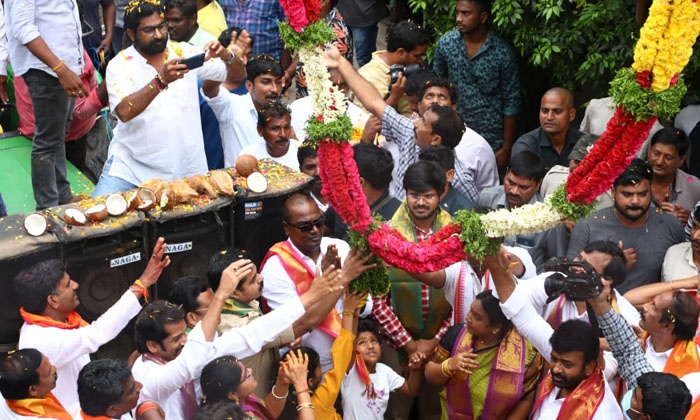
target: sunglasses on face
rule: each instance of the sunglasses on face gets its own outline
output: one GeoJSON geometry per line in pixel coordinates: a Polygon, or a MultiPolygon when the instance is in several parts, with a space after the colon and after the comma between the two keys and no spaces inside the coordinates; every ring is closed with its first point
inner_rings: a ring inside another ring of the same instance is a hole
{"type": "Polygon", "coordinates": [[[289,222],[287,222],[288,225],[294,227],[302,232],[307,233],[311,231],[315,227],[321,229],[325,224],[325,216],[323,215],[316,220],[312,222],[302,222],[296,225],[289,222]]]}

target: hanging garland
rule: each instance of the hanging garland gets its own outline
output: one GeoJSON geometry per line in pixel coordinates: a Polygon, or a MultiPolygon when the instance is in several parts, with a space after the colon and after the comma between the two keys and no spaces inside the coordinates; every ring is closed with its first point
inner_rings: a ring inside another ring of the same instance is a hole
{"type": "Polygon", "coordinates": [[[500,243],[496,238],[527,234],[548,229],[565,220],[575,221],[588,216],[595,206],[595,199],[610,188],[613,182],[631,162],[658,117],[668,118],[678,112],[686,88],[679,74],[688,62],[700,28],[700,3],[696,0],[654,0],[647,21],[641,31],[632,68],[620,70],[611,84],[611,92],[617,107],[604,133],[578,167],[570,174],[565,183],[543,202],[526,205],[509,211],[503,209],[482,215],[466,210],[458,211],[453,223],[445,227],[426,240],[418,243],[410,242],[397,231],[371,215],[359,182],[359,176],[349,141],[353,134],[351,121],[346,117],[346,97],[332,84],[323,59],[323,46],[333,38],[332,32],[318,17],[318,0],[280,0],[289,22],[280,23],[280,34],[287,48],[298,50],[300,59],[304,64],[309,93],[312,98],[312,111],[307,130],[310,140],[319,142],[319,167],[323,186],[322,193],[350,229],[351,244],[370,250],[377,257],[378,269],[367,271],[350,286],[355,290],[368,290],[377,295],[387,293],[389,282],[384,263],[411,272],[430,272],[439,270],[464,259],[468,253],[478,259],[497,253],[500,243]]]}

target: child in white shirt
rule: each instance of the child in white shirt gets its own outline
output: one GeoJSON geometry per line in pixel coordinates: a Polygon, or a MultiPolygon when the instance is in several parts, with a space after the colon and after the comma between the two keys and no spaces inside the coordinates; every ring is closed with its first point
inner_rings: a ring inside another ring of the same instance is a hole
{"type": "Polygon", "coordinates": [[[347,372],[341,386],[343,413],[343,420],[382,420],[387,409],[390,392],[395,390],[413,397],[417,396],[420,386],[425,355],[420,353],[413,354],[409,361],[410,374],[407,380],[386,365],[378,362],[381,358],[380,335],[378,328],[371,319],[360,319],[355,345],[356,359],[347,372]]]}

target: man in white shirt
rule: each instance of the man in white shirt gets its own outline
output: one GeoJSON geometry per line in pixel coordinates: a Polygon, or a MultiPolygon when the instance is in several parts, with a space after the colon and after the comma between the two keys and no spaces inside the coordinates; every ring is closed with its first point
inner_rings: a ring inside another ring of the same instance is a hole
{"type": "MultiPolygon", "coordinates": [[[[273,314],[279,310],[282,305],[300,295],[305,296],[306,288],[317,283],[321,272],[325,272],[331,264],[338,268],[343,266],[343,280],[349,282],[374,265],[365,265],[368,258],[361,258],[351,250],[345,241],[322,236],[322,229],[325,223],[324,215],[310,196],[301,193],[293,195],[286,200],[283,207],[283,228],[290,239],[274,244],[262,262],[260,272],[265,280],[263,295],[273,314]]],[[[303,336],[302,340],[304,345],[314,348],[319,355],[324,373],[332,367],[331,352],[332,343],[339,333],[340,322],[339,315],[342,310],[342,291],[337,291],[309,309],[301,319],[311,332],[303,336]]],[[[371,305],[366,305],[365,315],[371,311],[371,305]]]]}
{"type": "Polygon", "coordinates": [[[285,105],[278,101],[264,104],[258,114],[257,131],[264,141],[255,143],[247,146],[241,150],[241,155],[246,154],[254,156],[258,159],[272,159],[278,163],[299,171],[299,165],[297,154],[299,146],[299,142],[291,138],[293,134],[290,111],[285,105]]]}
{"type": "Polygon", "coordinates": [[[66,176],[65,136],[71,123],[75,97],[88,97],[88,92],[78,75],[82,73],[84,65],[83,59],[82,28],[76,0],[57,1],[49,0],[7,1],[6,22],[10,56],[15,75],[24,77],[33,105],[36,127],[33,143],[31,162],[32,183],[37,210],[61,204],[67,204],[72,198],[70,186],[66,176]]]}
{"type": "Polygon", "coordinates": [[[103,195],[132,188],[151,178],[161,178],[169,181],[207,172],[207,166],[198,107],[197,79],[224,81],[229,73],[238,75],[241,79],[245,77],[243,62],[239,58],[241,50],[238,45],[231,46],[231,52],[215,41],[205,45],[206,55],[203,66],[189,70],[182,60],[200,53],[199,49],[186,43],[169,43],[164,6],[143,0],[129,3],[125,11],[124,22],[126,33],[135,44],[121,52],[108,64],[106,77],[111,109],[119,120],[108,153],[108,159],[92,196],[103,195]]]}
{"type": "Polygon", "coordinates": [[[279,101],[281,92],[283,71],[278,61],[269,56],[260,55],[248,61],[246,67],[247,79],[245,83],[249,93],[242,95],[231,94],[227,89],[220,89],[220,84],[210,80],[203,82],[201,91],[202,96],[214,112],[218,121],[224,153],[224,166],[229,167],[235,166],[235,162],[244,147],[263,141],[257,129],[258,113],[265,103],[279,101]]]}
{"type": "Polygon", "coordinates": [[[0,392],[4,398],[4,402],[0,403],[0,418],[5,419],[37,420],[51,418],[63,420],[69,420],[73,418],[65,409],[51,392],[56,386],[56,368],[49,362],[48,358],[35,349],[24,349],[10,352],[0,363],[0,392]]]}
{"type": "Polygon", "coordinates": [[[89,420],[110,418],[114,419],[118,418],[131,419],[130,413],[137,405],[142,385],[134,379],[131,370],[125,361],[112,359],[102,359],[92,361],[81,370],[78,379],[78,391],[81,409],[81,418],[89,420]]]}
{"type": "Polygon", "coordinates": [[[190,419],[197,409],[198,395],[195,384],[203,368],[210,360],[223,355],[231,355],[242,358],[258,353],[264,345],[272,341],[295,321],[305,314],[306,310],[330,294],[343,290],[345,284],[338,270],[321,277],[303,296],[290,298],[279,310],[261,317],[255,323],[233,329],[216,338],[216,330],[225,301],[233,294],[239,282],[255,270],[251,260],[243,259],[231,264],[222,274],[219,286],[203,318],[188,334],[186,330],[185,314],[181,307],[164,301],[157,301],[150,304],[139,314],[135,327],[135,338],[137,349],[141,354],[132,367],[133,377],[143,385],[139,401],[154,401],[162,407],[169,420],[190,419]]]}
{"type": "Polygon", "coordinates": [[[75,310],[80,303],[76,291],[79,285],[69,277],[62,262],[57,259],[41,262],[20,272],[14,282],[22,307],[20,311],[25,322],[20,331],[18,348],[34,348],[42,352],[57,369],[58,379],[54,395],[72,415],[79,413],[79,404],[76,383],[80,371],[90,360],[90,354],[95,352],[102,345],[112,340],[142,308],[139,299],[158,279],[162,270],[170,263],[169,257],[165,256],[166,245],[161,237],[156,244],[153,255],[143,273],[115,304],[91,324],[86,323],[75,310]]]}
{"type": "Polygon", "coordinates": [[[662,281],[670,281],[687,279],[693,277],[700,278],[700,211],[700,206],[695,206],[693,217],[691,221],[690,237],[690,241],[682,242],[672,246],[666,252],[662,266],[662,271],[661,275],[662,281]]]}
{"type": "Polygon", "coordinates": [[[544,319],[540,317],[529,303],[527,295],[506,270],[506,251],[502,248],[498,256],[488,256],[484,258],[484,265],[490,270],[504,313],[523,336],[528,339],[550,364],[550,370],[538,387],[532,420],[540,420],[562,418],[584,418],[592,420],[622,419],[622,413],[613,393],[607,383],[598,362],[600,342],[591,324],[578,320],[571,320],[561,323],[555,331],[544,319]]]}
{"type": "Polygon", "coordinates": [[[195,1],[187,0],[169,0],[166,6],[166,18],[168,21],[168,30],[171,41],[186,42],[200,49],[204,49],[204,47],[207,43],[217,40],[215,36],[207,32],[200,27],[197,22],[197,5],[195,1]]]}

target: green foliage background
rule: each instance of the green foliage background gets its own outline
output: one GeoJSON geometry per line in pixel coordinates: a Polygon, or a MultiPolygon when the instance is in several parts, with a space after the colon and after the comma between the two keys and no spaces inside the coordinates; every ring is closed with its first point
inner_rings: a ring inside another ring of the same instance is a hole
{"type": "MultiPolygon", "coordinates": [[[[640,26],[635,21],[637,0],[492,0],[491,27],[512,43],[520,56],[520,75],[525,111],[533,107],[538,110],[540,94],[550,86],[561,85],[573,90],[580,99],[608,96],[607,92],[609,84],[618,69],[632,65],[634,46],[639,35],[640,26]],[[527,103],[533,97],[537,100],[533,103],[527,103]]],[[[423,13],[425,26],[433,30],[436,41],[444,33],[454,28],[456,0],[408,0],[409,7],[416,13],[423,13]]],[[[683,104],[698,103],[700,99],[700,47],[696,44],[694,54],[684,72],[688,90],[683,104]]]]}

